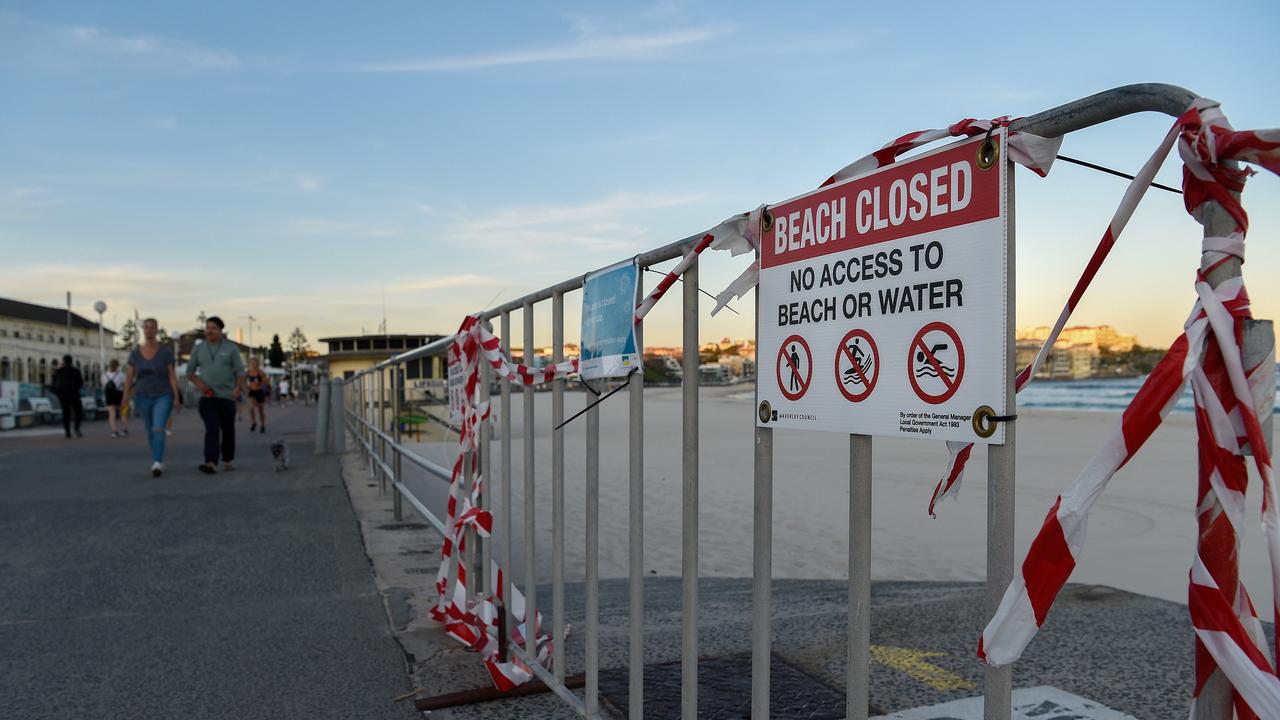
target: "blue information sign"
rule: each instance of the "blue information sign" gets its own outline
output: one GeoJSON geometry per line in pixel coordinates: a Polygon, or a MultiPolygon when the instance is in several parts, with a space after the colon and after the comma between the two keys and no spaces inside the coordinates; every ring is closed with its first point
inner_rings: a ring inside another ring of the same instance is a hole
{"type": "Polygon", "coordinates": [[[634,262],[627,261],[587,276],[584,283],[582,317],[580,374],[585,379],[624,376],[639,366],[641,361],[636,342],[634,319],[639,272],[634,262]]]}

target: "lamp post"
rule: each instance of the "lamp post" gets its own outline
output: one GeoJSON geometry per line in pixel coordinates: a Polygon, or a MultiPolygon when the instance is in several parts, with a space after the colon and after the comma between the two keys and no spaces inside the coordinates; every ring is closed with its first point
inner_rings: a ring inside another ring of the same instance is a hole
{"type": "Polygon", "coordinates": [[[97,313],[99,318],[98,326],[99,342],[100,368],[105,368],[106,364],[105,359],[105,353],[103,324],[103,314],[107,309],[107,304],[100,300],[95,302],[94,309],[97,313]]]}

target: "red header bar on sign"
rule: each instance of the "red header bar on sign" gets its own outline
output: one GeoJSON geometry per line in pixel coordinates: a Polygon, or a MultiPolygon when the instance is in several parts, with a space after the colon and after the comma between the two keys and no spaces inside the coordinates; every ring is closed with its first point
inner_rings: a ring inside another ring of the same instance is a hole
{"type": "Polygon", "coordinates": [[[981,138],[891,166],[771,207],[774,225],[762,238],[761,266],[765,268],[997,217],[1000,209],[1000,166],[983,170],[976,165],[976,154],[981,138]]]}

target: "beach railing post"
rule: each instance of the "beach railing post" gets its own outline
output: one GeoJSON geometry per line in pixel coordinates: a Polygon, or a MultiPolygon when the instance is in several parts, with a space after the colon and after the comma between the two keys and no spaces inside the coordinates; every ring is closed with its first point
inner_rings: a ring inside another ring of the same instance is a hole
{"type": "MultiPolygon", "coordinates": [[[[503,630],[505,634],[503,661],[510,661],[509,647],[515,623],[512,609],[511,578],[513,554],[512,549],[512,486],[511,389],[510,382],[504,378],[500,387],[500,459],[502,540],[500,544],[502,563],[502,594],[505,623],[503,630]]],[[[500,346],[504,356],[510,358],[511,345],[510,340],[510,311],[502,311],[500,322],[501,337],[500,346]]]]}
{"type": "Polygon", "coordinates": [[[330,381],[330,394],[329,398],[330,404],[330,450],[337,455],[345,454],[346,442],[346,425],[348,412],[344,380],[335,378],[330,381]]]}
{"type": "Polygon", "coordinates": [[[848,654],[847,663],[846,716],[851,720],[864,720],[868,717],[869,697],[871,581],[872,477],[872,437],[868,435],[850,434],[849,439],[849,476],[850,480],[848,559],[848,654]]]}
{"type": "Polygon", "coordinates": [[[752,720],[768,720],[770,713],[771,635],[772,526],[773,472],[773,432],[771,428],[755,427],[752,601],[752,720]]]}
{"type": "Polygon", "coordinates": [[[683,437],[682,460],[682,667],[682,720],[696,720],[698,712],[697,700],[698,654],[698,584],[699,416],[699,323],[698,260],[696,255],[683,275],[683,342],[682,413],[683,437]]]}
{"type": "MultiPolygon", "coordinates": [[[[986,579],[987,617],[994,615],[1013,576],[1015,566],[1014,545],[1015,443],[1016,422],[1006,421],[1003,445],[988,445],[988,487],[986,579]]],[[[1006,383],[1004,391],[1009,414],[1016,415],[1016,362],[1014,332],[1016,325],[1015,239],[1016,219],[1013,163],[1006,160],[1007,255],[1006,308],[1006,383]]],[[[1012,666],[997,667],[987,666],[984,670],[984,720],[1010,720],[1012,711],[1012,666]]]]}
{"type": "MultiPolygon", "coordinates": [[[[491,413],[490,418],[482,421],[477,429],[479,440],[479,474],[482,480],[478,501],[479,509],[492,511],[492,487],[493,479],[490,469],[490,443],[492,436],[491,413]]],[[[481,590],[482,596],[487,597],[495,592],[492,575],[492,533],[480,537],[481,550],[480,563],[481,590]]],[[[480,373],[479,403],[483,406],[488,406],[490,402],[491,385],[493,374],[491,366],[482,357],[479,363],[480,373]]],[[[489,321],[483,321],[484,328],[491,331],[489,321]]]]}
{"type": "Polygon", "coordinates": [[[593,402],[586,413],[585,524],[585,561],[585,644],[584,653],[586,682],[585,687],[585,705],[588,716],[594,716],[598,711],[598,667],[599,651],[598,592],[599,570],[599,489],[600,429],[599,406],[593,402]]]}
{"type": "MultiPolygon", "coordinates": [[[[524,537],[525,567],[525,651],[527,662],[537,663],[536,547],[536,521],[535,444],[535,422],[534,389],[532,385],[523,385],[523,426],[522,431],[523,449],[524,537]]],[[[523,305],[523,364],[532,369],[535,362],[533,301],[526,301],[523,305]]]]}
{"type": "Polygon", "coordinates": [[[399,365],[393,365],[391,369],[392,373],[392,427],[394,452],[392,461],[393,473],[393,510],[395,522],[403,521],[403,498],[396,485],[402,483],[402,424],[401,420],[402,410],[403,374],[399,365]]]}
{"type": "MultiPolygon", "coordinates": [[[[377,436],[378,458],[379,464],[385,463],[387,458],[386,433],[387,429],[386,416],[386,390],[385,386],[386,368],[378,368],[377,373],[377,414],[378,432],[377,436]]],[[[379,495],[385,495],[387,490],[386,479],[386,474],[379,465],[378,473],[379,483],[379,495]]]]}
{"type": "MultiPolygon", "coordinates": [[[[643,589],[643,541],[644,486],[643,471],[643,389],[644,383],[643,360],[643,320],[635,325],[636,348],[641,360],[641,368],[629,378],[629,628],[629,665],[628,718],[643,718],[643,682],[644,672],[643,615],[644,608],[643,589]]],[[[636,304],[644,297],[643,283],[637,283],[636,304]]]]}
{"type": "Polygon", "coordinates": [[[330,452],[330,433],[329,426],[331,421],[330,392],[331,382],[318,382],[318,408],[314,447],[314,455],[321,455],[330,452]]]}
{"type": "MultiPolygon", "coordinates": [[[[564,421],[564,380],[558,377],[553,380],[552,395],[552,545],[553,667],[556,682],[563,685],[565,677],[563,637],[566,623],[564,604],[564,537],[565,509],[564,488],[565,466],[564,430],[560,426],[564,421]]],[[[563,292],[555,291],[552,296],[552,312],[553,362],[560,363],[564,358],[564,313],[563,292]]]]}
{"type": "MultiPolygon", "coordinates": [[[[1220,669],[1214,669],[1202,688],[1194,707],[1194,720],[1230,720],[1233,716],[1233,689],[1220,669]]],[[[1243,354],[1246,369],[1274,352],[1274,329],[1270,321],[1254,321],[1244,323],[1243,354]]],[[[1234,218],[1217,202],[1207,201],[1198,208],[1198,220],[1203,224],[1203,237],[1225,237],[1238,230],[1234,218]]],[[[1242,259],[1233,256],[1218,264],[1216,256],[1202,257],[1202,270],[1207,270],[1205,277],[1209,285],[1215,288],[1228,279],[1242,277],[1242,259]]],[[[1272,440],[1273,411],[1258,415],[1264,437],[1270,444],[1272,440]]],[[[1215,507],[1208,512],[1216,517],[1225,512],[1215,493],[1215,507]]],[[[1220,583],[1230,599],[1234,601],[1234,589],[1220,583]]],[[[1233,161],[1223,161],[1224,165],[1238,171],[1238,164],[1233,161]]],[[[1240,192],[1231,192],[1232,196],[1239,200],[1240,192]]],[[[1252,448],[1246,448],[1244,454],[1252,455],[1252,448]]],[[[1237,567],[1232,569],[1231,575],[1239,575],[1237,567]]],[[[1209,567],[1210,572],[1219,571],[1217,567],[1209,567]]]]}

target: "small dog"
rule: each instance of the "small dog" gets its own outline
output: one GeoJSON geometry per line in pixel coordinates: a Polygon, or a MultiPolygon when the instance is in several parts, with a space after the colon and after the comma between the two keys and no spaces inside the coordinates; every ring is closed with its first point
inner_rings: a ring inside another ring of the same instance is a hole
{"type": "Polygon", "coordinates": [[[289,447],[283,438],[276,437],[270,444],[270,449],[273,461],[275,471],[279,472],[288,468],[290,455],[289,451],[289,447]]]}

